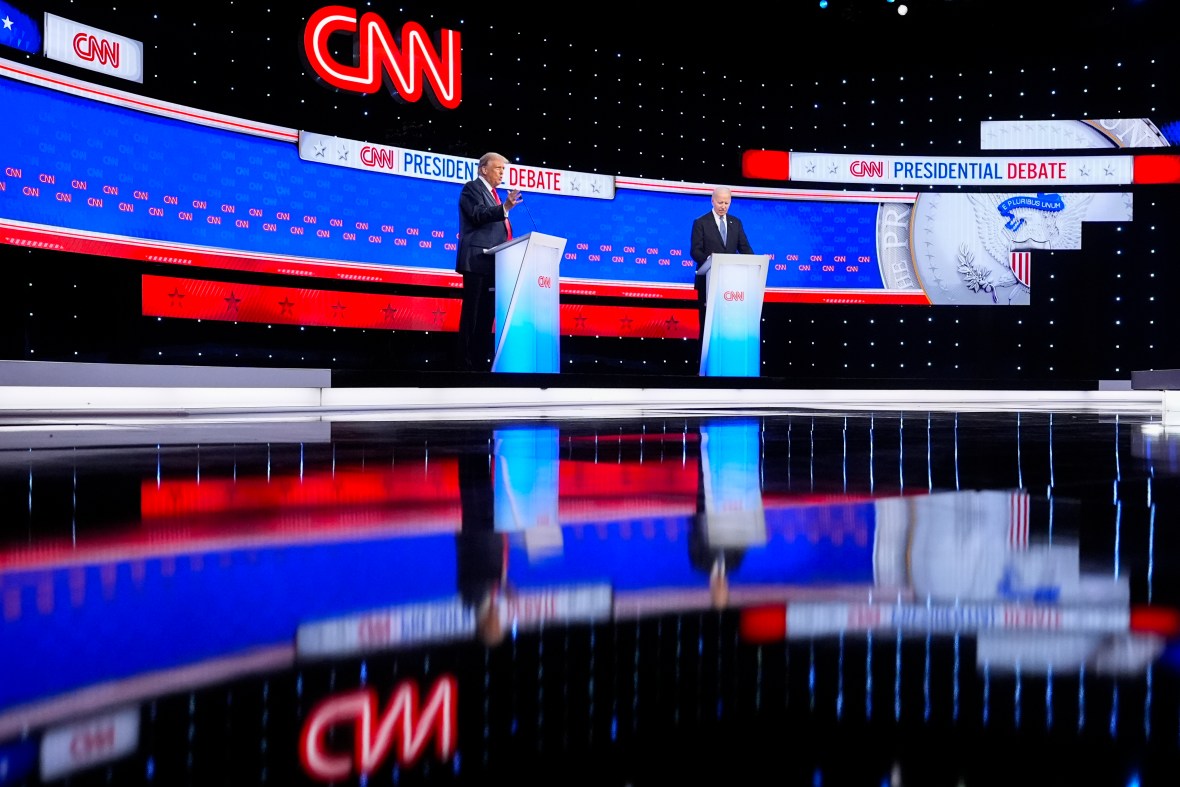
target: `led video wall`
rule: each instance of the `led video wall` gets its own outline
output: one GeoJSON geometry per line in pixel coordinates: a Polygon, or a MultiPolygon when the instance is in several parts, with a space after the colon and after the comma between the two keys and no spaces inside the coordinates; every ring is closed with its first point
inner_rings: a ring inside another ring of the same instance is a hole
{"type": "MultiPolygon", "coordinates": [[[[477,173],[475,160],[367,144],[169,104],[0,59],[0,101],[13,121],[0,126],[0,238],[6,243],[178,265],[178,277],[144,276],[144,314],[178,316],[177,305],[187,295],[190,318],[455,330],[458,299],[436,289],[398,298],[315,290],[314,281],[334,280],[456,289],[462,286],[454,267],[458,187],[477,173]],[[185,278],[184,267],[208,267],[304,277],[313,286],[301,291],[299,307],[281,288],[185,278]],[[354,322],[340,321],[348,307],[354,322]]],[[[756,252],[770,255],[766,301],[842,304],[1029,305],[1033,250],[1080,248],[1082,222],[1131,220],[1131,194],[1119,192],[933,193],[734,187],[734,214],[741,217],[756,252]]],[[[689,242],[692,219],[708,210],[712,185],[554,171],[513,163],[507,180],[530,193],[512,217],[517,233],[539,231],[568,240],[561,266],[561,293],[592,299],[562,312],[562,333],[619,333],[612,305],[594,306],[596,296],[680,301],[681,308],[695,297],[689,242]]],[[[652,335],[697,335],[695,310],[684,308],[652,319],[652,335]]]]}

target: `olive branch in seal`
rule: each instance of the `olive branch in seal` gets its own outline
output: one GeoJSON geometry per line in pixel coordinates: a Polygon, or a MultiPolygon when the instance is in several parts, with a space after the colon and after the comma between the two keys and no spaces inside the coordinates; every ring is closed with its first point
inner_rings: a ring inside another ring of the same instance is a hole
{"type": "Polygon", "coordinates": [[[989,293],[994,303],[998,303],[992,278],[992,269],[976,265],[974,261],[974,256],[966,245],[960,245],[957,257],[957,270],[966,286],[973,291],[989,293]]]}

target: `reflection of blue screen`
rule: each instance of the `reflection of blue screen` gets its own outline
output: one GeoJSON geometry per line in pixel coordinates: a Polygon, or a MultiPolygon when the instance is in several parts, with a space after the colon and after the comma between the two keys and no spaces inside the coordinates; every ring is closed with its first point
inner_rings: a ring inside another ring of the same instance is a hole
{"type": "MultiPolygon", "coordinates": [[[[109,598],[98,592],[87,592],[82,604],[60,603],[51,614],[30,614],[4,624],[0,663],[6,676],[22,676],[0,682],[0,714],[20,704],[91,685],[291,642],[300,623],[389,606],[454,596],[457,587],[455,537],[448,535],[244,549],[226,553],[216,565],[193,566],[188,560],[177,560],[174,570],[163,571],[164,559],[149,558],[141,579],[133,579],[125,564],[121,564],[109,598]]],[[[71,571],[84,571],[87,585],[101,587],[98,566],[56,571],[53,576],[55,598],[70,599],[71,571]]],[[[20,571],[0,578],[0,589],[30,593],[41,579],[20,571]]]]}
{"type": "MultiPolygon", "coordinates": [[[[629,591],[704,588],[708,586],[708,570],[693,566],[690,556],[690,532],[693,525],[691,517],[656,517],[644,521],[645,528],[633,528],[634,522],[595,523],[595,527],[563,526],[562,551],[533,560],[521,535],[512,536],[508,561],[510,581],[519,588],[609,581],[617,591],[629,591]]],[[[806,506],[766,510],[767,542],[743,549],[740,564],[730,572],[732,585],[872,585],[875,514],[872,502],[842,506],[806,506]],[[832,535],[834,529],[843,537],[835,539],[832,535]]]]}
{"type": "MultiPolygon", "coordinates": [[[[143,241],[320,260],[354,262],[441,271],[454,270],[458,184],[367,172],[303,161],[292,143],[182,122],[0,78],[0,101],[8,121],[0,126],[0,218],[143,241]]],[[[532,193],[512,215],[516,234],[534,230],[568,239],[560,274],[564,280],[691,284],[696,269],[689,252],[692,219],[710,209],[708,196],[619,189],[613,201],[532,193]]],[[[874,247],[877,204],[741,198],[735,202],[732,212],[743,220],[755,252],[772,254],[769,287],[882,288],[874,247]],[[822,270],[815,257],[831,262],[839,254],[858,269],[822,270]]]]}

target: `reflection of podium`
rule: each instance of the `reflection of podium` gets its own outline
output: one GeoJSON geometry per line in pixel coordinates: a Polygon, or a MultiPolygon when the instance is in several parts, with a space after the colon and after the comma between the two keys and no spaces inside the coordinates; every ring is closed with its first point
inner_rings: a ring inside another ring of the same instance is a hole
{"type": "Polygon", "coordinates": [[[532,232],[489,249],[495,254],[495,310],[496,342],[492,372],[559,372],[559,265],[566,243],[564,238],[532,232]]]}
{"type": "Polygon", "coordinates": [[[558,467],[559,461],[558,428],[553,426],[512,425],[494,431],[495,472],[494,477],[494,525],[497,532],[525,531],[533,526],[558,525],[558,467]]]}
{"type": "Polygon", "coordinates": [[[761,482],[761,439],[760,426],[756,421],[739,420],[713,422],[701,425],[701,462],[704,509],[702,513],[708,545],[711,549],[738,548],[765,545],[767,541],[766,519],[761,482]]]}
{"type": "Polygon", "coordinates": [[[553,426],[512,425],[494,431],[494,527],[496,532],[521,532],[530,558],[562,554],[562,537],[558,514],[559,487],[558,474],[559,457],[558,428],[553,426]]]}
{"type": "Polygon", "coordinates": [[[760,376],[761,313],[769,263],[769,255],[729,254],[713,254],[699,270],[706,278],[706,304],[705,321],[702,331],[702,347],[700,371],[701,376],[760,376]]]}

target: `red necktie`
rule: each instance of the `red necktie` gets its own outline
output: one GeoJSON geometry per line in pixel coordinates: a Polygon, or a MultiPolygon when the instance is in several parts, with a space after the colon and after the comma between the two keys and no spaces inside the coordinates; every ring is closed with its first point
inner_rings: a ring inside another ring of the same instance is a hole
{"type": "MultiPolygon", "coordinates": [[[[512,240],[512,231],[510,223],[506,215],[504,221],[507,232],[507,240],[512,240]]],[[[496,203],[498,204],[502,204],[497,190],[493,189],[492,193],[496,203]]]]}

